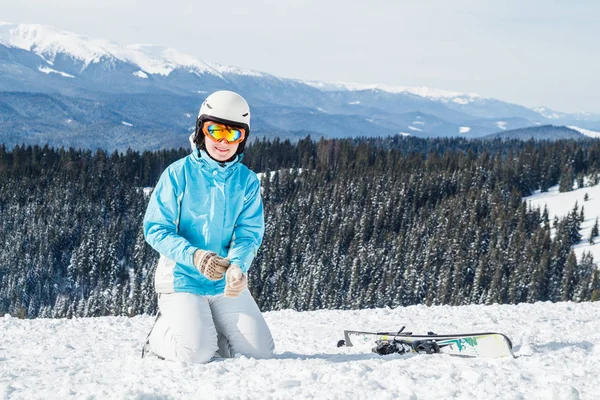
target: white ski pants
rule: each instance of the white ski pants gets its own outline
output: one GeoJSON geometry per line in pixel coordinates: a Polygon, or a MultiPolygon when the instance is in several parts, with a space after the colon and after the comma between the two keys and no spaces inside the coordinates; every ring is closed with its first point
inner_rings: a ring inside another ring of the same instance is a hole
{"type": "Polygon", "coordinates": [[[181,292],[159,295],[158,305],[161,314],[151,332],[149,339],[150,350],[165,359],[195,363],[206,363],[214,357],[216,352],[222,357],[232,357],[238,354],[256,358],[269,358],[273,356],[274,342],[269,329],[257,305],[247,288],[236,298],[229,298],[223,295],[211,296],[203,296],[181,292]]]}

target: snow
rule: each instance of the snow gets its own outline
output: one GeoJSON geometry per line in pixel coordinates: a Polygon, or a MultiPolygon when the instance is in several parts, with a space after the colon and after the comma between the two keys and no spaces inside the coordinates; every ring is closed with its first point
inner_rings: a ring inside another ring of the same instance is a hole
{"type": "Polygon", "coordinates": [[[464,134],[468,133],[469,131],[470,133],[471,128],[469,127],[459,127],[459,133],[464,134]]]}
{"type": "Polygon", "coordinates": [[[40,66],[39,65],[38,70],[43,73],[48,74],[52,73],[60,75],[64,77],[73,78],[75,78],[76,77],[67,73],[55,70],[48,67],[44,67],[40,66]]]}
{"type": "Polygon", "coordinates": [[[568,128],[575,130],[586,136],[588,136],[594,138],[600,138],[600,132],[589,130],[577,127],[578,126],[568,126],[568,128]]]}
{"type": "MultiPolygon", "coordinates": [[[[272,181],[276,173],[283,173],[281,172],[285,170],[281,170],[277,171],[269,171],[268,174],[268,178],[271,182],[272,181]]],[[[296,169],[291,168],[287,171],[291,174],[293,174],[295,170],[299,176],[303,173],[304,169],[300,168],[296,169]]],[[[259,181],[262,181],[263,178],[266,174],[267,173],[261,172],[256,174],[259,181]]],[[[263,189],[261,186],[261,194],[263,189]]]]}
{"type": "Polygon", "coordinates": [[[564,115],[555,112],[555,111],[548,109],[545,107],[535,107],[537,108],[533,108],[533,110],[546,118],[551,119],[559,119],[563,117],[564,115]]]}
{"type": "Polygon", "coordinates": [[[581,232],[582,238],[581,242],[573,247],[579,261],[584,252],[591,252],[597,265],[600,263],[600,238],[596,239],[593,245],[589,243],[589,237],[596,218],[600,218],[600,185],[594,186],[585,186],[569,192],[560,193],[557,186],[552,187],[545,193],[537,191],[534,195],[524,198],[532,208],[539,207],[542,212],[546,204],[551,222],[556,215],[560,218],[565,217],[574,207],[577,202],[579,209],[584,205],[584,215],[585,219],[581,226],[581,232]],[[586,194],[588,195],[588,201],[583,201],[586,194]]]}
{"type": "Polygon", "coordinates": [[[154,321],[152,316],[22,320],[6,316],[0,323],[0,398],[20,399],[109,398],[159,398],[182,399],[194,398],[349,399],[595,399],[600,382],[596,369],[600,363],[600,302],[480,306],[413,306],[404,308],[349,311],[328,310],[309,312],[281,311],[264,313],[276,343],[276,356],[269,360],[257,360],[241,356],[200,365],[166,361],[154,357],[140,358],[141,346],[154,321]],[[356,347],[336,348],[336,342],[343,337],[343,329],[374,330],[397,330],[403,325],[417,334],[432,330],[438,333],[473,331],[500,331],[513,339],[516,358],[488,359],[463,358],[446,355],[398,355],[380,356],[356,347]]]}
{"type": "Polygon", "coordinates": [[[452,99],[453,102],[463,105],[466,105],[470,103],[469,99],[468,99],[461,97],[457,97],[452,99]]]}
{"type": "Polygon", "coordinates": [[[507,128],[507,122],[503,121],[498,121],[497,120],[496,125],[499,129],[506,130],[507,128]]]}
{"type": "Polygon", "coordinates": [[[125,121],[121,121],[122,125],[129,126],[127,127],[131,127],[134,125],[130,123],[125,121]]]}
{"type": "Polygon", "coordinates": [[[423,132],[422,131],[422,129],[412,126],[408,126],[408,129],[415,131],[423,132]]]}
{"type": "Polygon", "coordinates": [[[377,84],[367,84],[340,82],[306,81],[298,81],[304,84],[323,90],[365,91],[364,90],[382,91],[390,93],[408,93],[422,97],[435,100],[449,100],[461,104],[467,104],[483,97],[475,93],[464,94],[464,93],[431,88],[427,87],[410,87],[393,85],[377,84]]]}
{"type": "Polygon", "coordinates": [[[202,61],[192,56],[167,47],[137,44],[126,46],[122,46],[114,42],[103,39],[95,39],[65,31],[59,31],[50,26],[31,24],[13,24],[4,22],[0,24],[0,43],[7,46],[19,48],[36,53],[51,65],[58,53],[64,53],[83,63],[84,70],[89,64],[105,61],[121,61],[135,64],[141,69],[133,74],[144,79],[149,74],[168,75],[174,70],[180,68],[186,69],[195,74],[209,73],[223,78],[222,73],[252,76],[262,76],[266,75],[259,72],[202,61]]]}
{"type": "Polygon", "coordinates": [[[148,75],[142,71],[140,70],[135,72],[134,71],[133,75],[143,79],[147,79],[148,77],[148,75]]]}

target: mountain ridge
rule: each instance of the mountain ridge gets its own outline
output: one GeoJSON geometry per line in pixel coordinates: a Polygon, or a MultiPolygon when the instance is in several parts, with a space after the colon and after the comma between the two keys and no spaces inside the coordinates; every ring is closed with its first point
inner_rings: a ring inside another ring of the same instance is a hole
{"type": "Polygon", "coordinates": [[[3,122],[0,139],[7,144],[34,143],[38,140],[46,140],[51,144],[72,141],[74,146],[114,148],[116,136],[124,134],[122,120],[130,124],[126,133],[128,137],[117,142],[145,150],[149,142],[158,148],[184,143],[194,125],[193,118],[181,115],[194,116],[205,96],[215,90],[227,89],[236,91],[246,97],[253,109],[252,138],[275,136],[296,139],[300,132],[309,131],[327,137],[385,136],[407,134],[423,138],[453,136],[476,138],[498,132],[502,128],[515,129],[548,124],[576,126],[587,132],[600,131],[600,119],[591,114],[573,115],[555,112],[549,118],[543,115],[548,108],[540,108],[541,112],[522,106],[476,95],[428,88],[305,81],[282,78],[263,72],[212,63],[168,47],[144,44],[124,46],[104,39],[94,39],[42,25],[0,23],[0,118],[3,122]],[[54,100],[36,104],[24,93],[44,93],[54,100]],[[84,132],[104,132],[107,140],[86,141],[84,132]],[[62,107],[63,112],[53,113],[50,105],[62,107]]]}

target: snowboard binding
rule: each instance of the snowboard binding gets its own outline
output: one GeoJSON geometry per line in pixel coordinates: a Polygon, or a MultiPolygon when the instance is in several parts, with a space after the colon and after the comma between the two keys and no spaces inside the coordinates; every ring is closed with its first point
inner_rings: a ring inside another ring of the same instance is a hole
{"type": "Polygon", "coordinates": [[[439,353],[440,349],[439,344],[434,340],[420,340],[408,342],[408,341],[396,339],[395,338],[391,340],[376,340],[376,346],[371,350],[379,355],[398,354],[404,354],[414,352],[419,353],[430,354],[439,353]]]}

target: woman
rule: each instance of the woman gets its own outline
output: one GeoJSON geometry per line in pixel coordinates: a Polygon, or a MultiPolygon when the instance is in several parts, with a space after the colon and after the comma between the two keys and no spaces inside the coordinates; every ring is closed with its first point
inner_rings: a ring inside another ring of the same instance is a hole
{"type": "Polygon", "coordinates": [[[250,112],[248,104],[242,96],[230,91],[216,91],[205,100],[200,109],[193,138],[194,152],[170,165],[162,174],[152,194],[144,219],[144,234],[147,242],[161,254],[155,276],[155,288],[158,294],[159,316],[144,348],[165,359],[201,363],[209,362],[214,356],[229,357],[239,354],[257,358],[272,357],[274,345],[268,326],[247,287],[247,271],[262,241],[264,230],[264,217],[259,181],[256,174],[240,163],[250,130],[250,112]]]}

